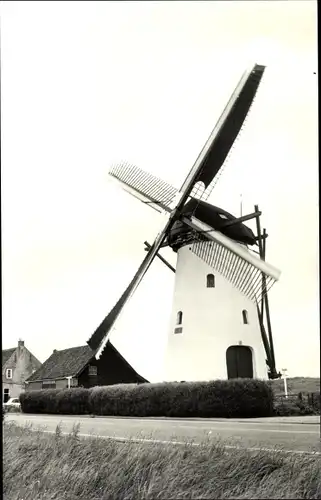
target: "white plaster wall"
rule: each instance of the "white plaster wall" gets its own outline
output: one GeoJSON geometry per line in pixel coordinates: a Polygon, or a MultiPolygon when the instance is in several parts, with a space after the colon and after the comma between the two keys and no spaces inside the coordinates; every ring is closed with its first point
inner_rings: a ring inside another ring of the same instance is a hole
{"type": "Polygon", "coordinates": [[[220,274],[214,270],[192,252],[189,244],[178,251],[173,305],[168,338],[168,343],[165,361],[165,380],[190,381],[195,381],[219,379],[227,379],[226,351],[229,346],[241,344],[252,348],[253,358],[253,372],[255,378],[267,379],[266,355],[261,337],[257,312],[255,304],[240,292],[220,274]],[[178,310],[183,312],[182,334],[174,334],[178,310]],[[206,276],[211,273],[215,275],[215,288],[206,288],[206,276]],[[243,324],[242,310],[247,309],[249,324],[243,324]]]}

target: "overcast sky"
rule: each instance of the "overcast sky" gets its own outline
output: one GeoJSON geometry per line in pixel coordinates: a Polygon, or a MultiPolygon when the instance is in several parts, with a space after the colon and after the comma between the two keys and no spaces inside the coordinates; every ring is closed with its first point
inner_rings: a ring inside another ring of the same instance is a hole
{"type": "MultiPolygon", "coordinates": [[[[13,347],[20,337],[42,363],[54,350],[83,345],[122,292],[144,256],[143,241],[153,241],[161,222],[159,215],[110,183],[107,172],[114,160],[127,160],[179,187],[188,172],[249,61],[267,64],[268,69],[246,124],[235,145],[221,177],[209,200],[239,216],[240,192],[243,196],[243,213],[251,212],[256,202],[263,212],[262,223],[268,232],[267,261],[282,270],[281,278],[270,293],[271,312],[278,369],[286,367],[291,376],[318,376],[320,371],[318,232],[318,169],[317,74],[317,32],[316,1],[194,2],[1,2],[2,206],[2,327],[4,348],[13,347]]],[[[159,260],[155,262],[111,337],[114,344],[142,375],[152,380],[160,380],[175,276],[159,260]]],[[[175,254],[167,249],[162,254],[175,264],[175,254]]]]}

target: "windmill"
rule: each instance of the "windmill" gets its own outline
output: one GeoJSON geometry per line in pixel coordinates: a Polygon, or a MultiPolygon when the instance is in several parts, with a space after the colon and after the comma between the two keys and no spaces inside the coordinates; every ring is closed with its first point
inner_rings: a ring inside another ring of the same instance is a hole
{"type": "Polygon", "coordinates": [[[265,66],[255,64],[244,73],[207,141],[179,190],[158,178],[132,165],[124,163],[113,166],[109,173],[130,194],[159,212],[167,215],[165,223],[152,245],[145,242],[147,253],[132,280],[118,301],[87,342],[99,358],[105,347],[110,333],[128,301],[133,295],[156,256],[175,272],[175,285],[166,359],[166,380],[208,380],[218,378],[252,377],[259,378],[278,378],[276,371],[267,292],[280,275],[280,271],[265,262],[267,231],[260,232],[260,210],[255,206],[254,212],[237,218],[220,208],[206,202],[223,168],[222,167],[251,107],[265,71],[265,66]],[[167,245],[177,253],[177,264],[174,270],[158,252],[167,245]],[[258,236],[242,222],[256,218],[258,236]],[[259,245],[259,252],[250,251],[248,246],[259,245]],[[268,325],[268,335],[264,324],[265,318],[268,325]]]}

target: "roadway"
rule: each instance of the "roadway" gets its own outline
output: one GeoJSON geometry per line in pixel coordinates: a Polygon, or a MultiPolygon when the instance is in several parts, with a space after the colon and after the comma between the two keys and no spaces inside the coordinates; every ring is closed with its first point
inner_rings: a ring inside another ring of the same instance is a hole
{"type": "Polygon", "coordinates": [[[245,420],[227,419],[186,419],[152,418],[104,417],[53,415],[41,415],[9,413],[5,417],[7,421],[12,421],[19,425],[31,424],[36,429],[40,429],[46,432],[55,432],[56,427],[59,423],[63,433],[69,433],[75,424],[79,424],[79,435],[85,437],[92,435],[116,439],[122,441],[132,439],[147,443],[160,442],[166,443],[171,442],[178,444],[192,442],[196,445],[206,440],[221,441],[229,448],[240,447],[255,450],[259,448],[268,449],[281,449],[287,452],[301,453],[308,452],[317,452],[321,454],[320,435],[320,417],[284,418],[251,419],[245,420]]]}

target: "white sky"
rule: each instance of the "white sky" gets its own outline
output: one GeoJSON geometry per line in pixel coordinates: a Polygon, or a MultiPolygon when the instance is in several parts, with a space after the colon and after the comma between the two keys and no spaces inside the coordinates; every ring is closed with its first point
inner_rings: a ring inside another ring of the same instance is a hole
{"type": "MultiPolygon", "coordinates": [[[[249,60],[269,65],[266,76],[250,115],[210,201],[238,215],[240,196],[243,192],[243,213],[252,211],[257,202],[264,213],[262,221],[270,236],[267,243],[267,261],[283,270],[281,279],[270,292],[271,312],[278,369],[286,367],[291,376],[318,376],[320,371],[319,350],[318,186],[317,75],[317,2],[305,1],[194,2],[1,2],[2,180],[2,304],[3,348],[13,347],[21,337],[30,350],[43,362],[53,350],[84,344],[127,285],[144,255],[143,240],[153,241],[160,224],[159,215],[110,183],[107,174],[112,161],[122,159],[130,161],[179,187],[200,150],[249,60]]],[[[144,377],[156,380],[162,377],[162,358],[165,346],[173,289],[173,273],[156,260],[111,338],[115,345],[144,377]]],[[[175,253],[165,249],[163,255],[175,264],[175,253]]]]}

